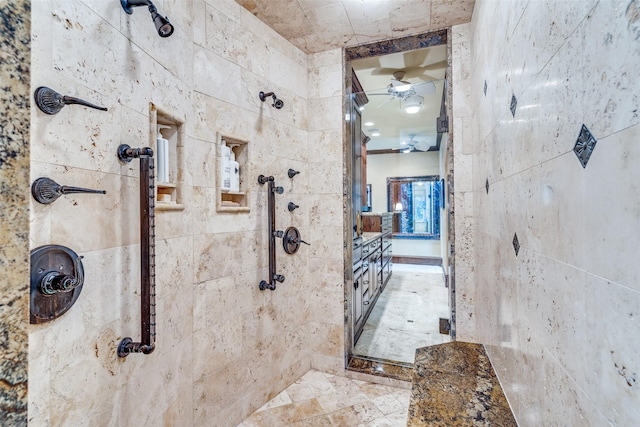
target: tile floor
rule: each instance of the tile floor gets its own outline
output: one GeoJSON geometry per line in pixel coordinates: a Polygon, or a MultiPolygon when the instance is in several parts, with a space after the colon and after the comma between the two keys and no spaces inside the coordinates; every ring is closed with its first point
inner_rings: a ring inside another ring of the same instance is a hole
{"type": "Polygon", "coordinates": [[[311,370],[297,381],[242,422],[238,427],[282,427],[286,426],[307,427],[406,427],[411,391],[323,373],[311,370]]]}
{"type": "Polygon", "coordinates": [[[378,299],[366,323],[355,347],[354,354],[400,362],[413,363],[416,348],[450,342],[450,336],[439,334],[439,317],[449,318],[448,290],[445,286],[441,266],[435,266],[404,264],[393,264],[393,273],[385,289],[378,299]]]}

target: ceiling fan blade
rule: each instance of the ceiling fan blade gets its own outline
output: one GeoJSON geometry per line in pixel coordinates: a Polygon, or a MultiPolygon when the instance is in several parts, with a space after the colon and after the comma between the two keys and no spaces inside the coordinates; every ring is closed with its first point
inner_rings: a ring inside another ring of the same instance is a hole
{"type": "Polygon", "coordinates": [[[423,96],[426,95],[434,94],[437,92],[437,88],[434,82],[432,81],[428,81],[426,82],[417,84],[413,84],[412,87],[415,90],[416,94],[423,96]]]}
{"type": "Polygon", "coordinates": [[[416,66],[418,67],[409,67],[403,70],[404,72],[405,70],[405,78],[409,79],[413,79],[419,77],[423,75],[425,71],[423,67],[416,66]]]}
{"type": "Polygon", "coordinates": [[[424,152],[429,150],[430,146],[427,142],[423,141],[420,141],[415,144],[414,148],[418,151],[424,152]]]}
{"type": "Polygon", "coordinates": [[[391,97],[385,101],[377,106],[377,108],[380,108],[394,100],[396,98],[391,97]]]}
{"type": "Polygon", "coordinates": [[[447,60],[443,60],[438,62],[424,66],[423,69],[429,71],[444,69],[448,66],[448,62],[447,60]]]}
{"type": "Polygon", "coordinates": [[[430,51],[427,47],[427,49],[421,49],[410,51],[404,52],[403,54],[404,68],[421,67],[429,55],[430,51]]]}
{"type": "Polygon", "coordinates": [[[384,68],[377,68],[373,70],[371,74],[374,75],[385,75],[392,76],[394,72],[400,71],[396,68],[386,68],[382,67],[384,68]]]}

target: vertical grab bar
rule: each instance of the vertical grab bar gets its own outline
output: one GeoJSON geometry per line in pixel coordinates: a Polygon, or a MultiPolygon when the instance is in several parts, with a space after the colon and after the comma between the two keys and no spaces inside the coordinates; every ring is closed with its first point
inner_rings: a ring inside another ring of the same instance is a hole
{"type": "Polygon", "coordinates": [[[155,187],[155,180],[153,158],[153,151],[150,147],[132,149],[129,145],[123,144],[118,147],[118,158],[124,162],[129,162],[134,158],[140,158],[140,236],[141,268],[141,342],[135,342],[129,337],[124,338],[120,343],[117,351],[119,357],[125,357],[132,353],[150,354],[155,348],[156,329],[155,248],[155,215],[154,211],[155,187]]]}
{"type": "Polygon", "coordinates": [[[276,281],[282,283],[285,279],[284,275],[278,274],[276,272],[275,238],[283,236],[283,231],[280,230],[276,230],[275,221],[275,193],[282,194],[284,190],[282,187],[275,187],[274,178],[273,176],[266,177],[263,175],[258,176],[258,182],[261,186],[268,182],[268,217],[269,227],[268,231],[269,237],[269,281],[262,280],[259,284],[259,290],[271,289],[272,291],[276,289],[276,281]]]}

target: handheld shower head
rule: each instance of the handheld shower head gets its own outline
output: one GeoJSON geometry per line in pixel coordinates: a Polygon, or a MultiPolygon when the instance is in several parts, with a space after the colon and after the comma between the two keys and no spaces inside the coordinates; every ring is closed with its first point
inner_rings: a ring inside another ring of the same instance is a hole
{"type": "Polygon", "coordinates": [[[174,29],[173,25],[169,22],[168,17],[164,17],[158,13],[157,9],[153,3],[149,0],[120,0],[122,7],[127,14],[133,14],[133,7],[148,6],[148,8],[157,31],[160,37],[168,37],[173,34],[174,29]]]}

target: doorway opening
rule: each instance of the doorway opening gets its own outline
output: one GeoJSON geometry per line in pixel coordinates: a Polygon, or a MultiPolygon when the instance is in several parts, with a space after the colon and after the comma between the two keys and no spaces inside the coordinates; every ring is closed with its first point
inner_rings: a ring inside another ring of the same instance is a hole
{"type": "Polygon", "coordinates": [[[345,49],[345,185],[345,352],[347,369],[404,379],[410,376],[415,349],[455,339],[455,320],[453,268],[453,231],[448,204],[452,183],[452,154],[447,125],[449,114],[450,78],[448,30],[345,49]]]}

